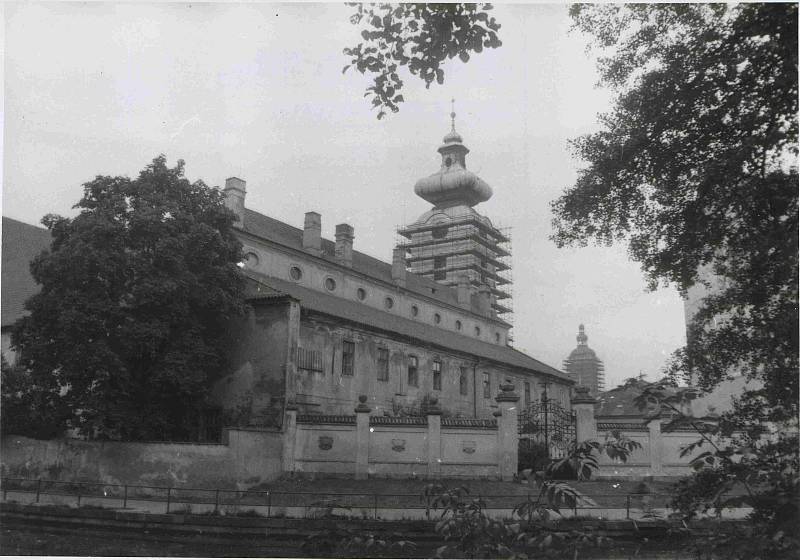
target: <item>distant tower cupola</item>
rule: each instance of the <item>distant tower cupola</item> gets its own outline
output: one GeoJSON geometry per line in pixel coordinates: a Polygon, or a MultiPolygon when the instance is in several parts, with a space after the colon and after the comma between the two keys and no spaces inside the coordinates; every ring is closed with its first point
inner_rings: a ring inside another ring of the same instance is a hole
{"type": "Polygon", "coordinates": [[[576,383],[577,386],[581,386],[588,387],[591,395],[595,396],[604,390],[604,364],[597,356],[594,350],[588,347],[588,337],[585,332],[584,324],[580,324],[576,340],[578,345],[570,354],[563,364],[564,369],[576,383]]]}
{"type": "Polygon", "coordinates": [[[466,169],[465,157],[469,152],[455,126],[455,108],[450,112],[451,126],[437,150],[442,157],[439,171],[417,181],[414,187],[415,193],[434,206],[413,223],[399,229],[399,234],[408,239],[397,247],[408,256],[406,260],[409,271],[446,285],[460,288],[459,305],[485,316],[510,321],[510,292],[504,287],[510,284],[509,270],[510,240],[507,233],[494,226],[489,218],[478,213],[473,207],[490,199],[493,193],[491,187],[474,173],[466,169]],[[480,290],[483,296],[473,298],[480,290]]]}

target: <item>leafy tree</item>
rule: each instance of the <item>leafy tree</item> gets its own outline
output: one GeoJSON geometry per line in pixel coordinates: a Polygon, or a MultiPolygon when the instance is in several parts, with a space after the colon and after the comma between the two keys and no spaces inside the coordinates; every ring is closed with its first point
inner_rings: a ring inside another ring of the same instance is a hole
{"type": "Polygon", "coordinates": [[[242,257],[241,247],[231,228],[236,217],[224,207],[222,194],[199,181],[191,184],[184,176],[184,161],[169,169],[163,155],[156,158],[136,178],[99,176],[84,185],[84,197],[75,205],[81,212],[72,219],[48,214],[42,221],[53,234],[52,247],[33,260],[30,271],[42,290],[25,303],[30,314],[15,324],[12,340],[33,383],[71,412],[70,424],[89,436],[126,439],[182,439],[191,437],[198,410],[203,406],[210,380],[223,362],[225,321],[243,311],[243,278],[237,266],[242,257]]]}
{"type": "Polygon", "coordinates": [[[746,542],[729,548],[737,554],[756,542],[777,553],[797,545],[787,528],[798,524],[798,327],[798,213],[797,192],[798,30],[797,3],[742,4],[576,5],[570,10],[577,28],[591,36],[599,54],[600,82],[618,93],[613,109],[601,117],[602,130],[573,140],[574,153],[587,163],[574,186],[553,203],[555,240],[558,245],[627,242],[630,257],[641,264],[651,286],[672,282],[684,293],[695,285],[708,293],[688,328],[688,345],[675,354],[670,373],[691,376],[702,390],[710,390],[735,371],[759,381],[757,390],[748,390],[735,401],[733,410],[708,423],[684,417],[677,403],[688,398],[687,392],[656,385],[645,391],[642,404],[668,409],[678,422],[691,423],[702,438],[686,452],[707,446],[693,464],[699,472],[682,486],[675,504],[687,510],[706,502],[722,506],[733,486],[746,489],[735,501],[755,508],[746,542]]]}
{"type": "Polygon", "coordinates": [[[59,397],[59,390],[53,378],[34,379],[22,368],[8,364],[5,357],[0,357],[2,400],[0,407],[1,433],[6,434],[16,434],[41,439],[50,439],[63,433],[69,413],[59,397]]]}
{"type": "Polygon", "coordinates": [[[690,328],[688,346],[676,356],[675,369],[696,374],[701,389],[710,390],[734,369],[763,382],[765,389],[750,396],[771,404],[770,420],[796,417],[798,396],[798,279],[797,134],[797,4],[744,4],[576,5],[570,10],[577,28],[590,35],[602,52],[599,64],[601,82],[619,93],[613,110],[601,116],[602,130],[573,140],[574,153],[587,163],[575,184],[553,203],[555,240],[558,245],[627,241],[630,257],[641,263],[651,287],[671,281],[682,291],[705,281],[700,275],[709,272],[721,280],[721,286],[706,297],[690,328]]]}
{"type": "Polygon", "coordinates": [[[344,49],[344,54],[352,58],[350,63],[343,68],[344,73],[352,66],[362,74],[368,73],[374,76],[374,81],[366,90],[365,97],[371,98],[372,107],[378,109],[377,119],[383,118],[387,111],[397,112],[404,99],[401,93],[403,85],[398,69],[405,67],[412,76],[418,76],[429,87],[435,81],[441,85],[444,80],[443,62],[458,56],[461,61],[467,62],[473,54],[481,53],[484,48],[496,48],[502,45],[496,34],[501,25],[488,13],[492,8],[491,4],[458,3],[448,4],[372,4],[350,3],[357,10],[350,18],[351,23],[362,28],[361,34],[362,42],[344,49]]]}

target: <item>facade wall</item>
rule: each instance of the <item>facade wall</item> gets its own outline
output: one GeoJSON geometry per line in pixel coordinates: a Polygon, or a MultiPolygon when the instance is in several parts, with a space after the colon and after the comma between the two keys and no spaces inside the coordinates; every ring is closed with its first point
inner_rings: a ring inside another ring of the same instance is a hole
{"type": "Polygon", "coordinates": [[[223,408],[226,422],[232,425],[279,425],[282,413],[285,391],[287,366],[290,352],[290,315],[293,311],[291,302],[257,303],[244,319],[231,322],[229,330],[231,354],[224,373],[212,388],[212,400],[223,408]]]}
{"type": "MultiPolygon", "coordinates": [[[[498,408],[494,399],[502,382],[509,378],[519,392],[526,381],[535,389],[541,390],[538,377],[494,365],[478,362],[469,357],[399,340],[383,333],[341,324],[317,314],[302,313],[298,346],[306,351],[319,352],[323,371],[298,370],[289,392],[294,392],[301,413],[351,414],[358,395],[366,395],[374,415],[393,415],[418,408],[426,397],[436,397],[446,415],[487,418],[498,408]],[[353,342],[354,351],[354,370],[352,376],[343,375],[342,356],[345,341],[353,342]],[[380,348],[388,350],[389,363],[388,380],[378,380],[378,358],[380,348]],[[417,359],[418,386],[409,385],[409,367],[413,356],[417,359]],[[435,389],[433,372],[436,359],[441,363],[441,389],[435,389]],[[466,394],[462,394],[460,382],[461,367],[466,374],[466,394]],[[489,374],[489,391],[484,394],[483,373],[489,374]]],[[[548,391],[551,398],[556,398],[568,407],[569,389],[564,385],[552,383],[548,391]]]]}
{"type": "MultiPolygon", "coordinates": [[[[508,327],[484,317],[427,299],[397,286],[377,281],[346,267],[341,267],[303,253],[266,244],[243,236],[244,253],[249,255],[245,265],[254,272],[298,283],[307,288],[324,292],[417,321],[434,324],[439,328],[456,332],[488,342],[505,346],[508,339],[508,327]],[[302,270],[302,276],[298,281],[291,277],[290,270],[293,266],[302,270]],[[325,289],[325,282],[329,277],[337,284],[333,291],[325,289]],[[364,300],[358,299],[357,291],[361,287],[366,293],[364,300]],[[386,308],[386,297],[394,301],[390,310],[386,308]],[[439,323],[434,323],[437,312],[441,318],[439,323]],[[418,307],[417,315],[413,315],[412,306],[418,307]],[[480,335],[476,335],[475,326],[480,327],[480,335]],[[457,329],[456,320],[461,322],[461,330],[457,329]]],[[[442,285],[443,290],[452,289],[442,285]]]]}
{"type": "Polygon", "coordinates": [[[277,478],[281,471],[282,438],[277,431],[227,430],[227,444],[112,442],[87,441],[67,438],[47,441],[11,435],[5,436],[0,441],[3,476],[69,481],[98,481],[110,484],[136,484],[156,486],[224,488],[245,488],[277,478]]]}

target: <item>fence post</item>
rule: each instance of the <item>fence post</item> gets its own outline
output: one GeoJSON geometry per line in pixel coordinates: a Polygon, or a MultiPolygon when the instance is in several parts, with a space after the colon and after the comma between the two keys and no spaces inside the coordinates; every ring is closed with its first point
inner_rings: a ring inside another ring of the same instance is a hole
{"type": "Polygon", "coordinates": [[[268,512],[267,518],[271,517],[271,492],[267,491],[267,497],[268,502],[267,504],[268,510],[267,514],[268,512]]]}
{"type": "Polygon", "coordinates": [[[38,478],[37,482],[36,499],[36,503],[40,502],[41,485],[42,480],[38,478]]]}
{"type": "Polygon", "coordinates": [[[517,403],[520,397],[514,392],[515,386],[507,379],[500,387],[501,391],[495,399],[499,406],[498,427],[498,467],[500,478],[505,481],[513,480],[518,468],[518,447],[519,443],[518,424],[518,412],[517,403]]]}
{"type": "Polygon", "coordinates": [[[124,485],[124,493],[123,504],[123,508],[127,508],[128,490],[128,485],[124,485]]]}
{"type": "Polygon", "coordinates": [[[368,478],[369,445],[370,433],[369,429],[371,408],[366,405],[367,395],[361,395],[358,397],[359,403],[355,408],[356,418],[356,444],[355,479],[364,479],[368,478]]]}
{"type": "Polygon", "coordinates": [[[626,497],[626,519],[630,519],[630,504],[631,502],[630,495],[629,493],[626,497]]]}
{"type": "Polygon", "coordinates": [[[436,397],[431,397],[425,412],[427,423],[427,471],[428,477],[437,478],[441,477],[441,420],[442,410],[436,397]]]}
{"type": "Polygon", "coordinates": [[[3,500],[5,501],[7,498],[7,493],[8,479],[4,479],[3,484],[3,500]]]}
{"type": "Polygon", "coordinates": [[[217,513],[219,509],[219,493],[220,493],[219,489],[216,489],[215,492],[215,507],[214,512],[217,513]]]}
{"type": "Polygon", "coordinates": [[[170,511],[171,493],[171,487],[169,487],[168,489],[167,496],[166,511],[167,515],[170,511]]]}
{"type": "Polygon", "coordinates": [[[374,514],[374,519],[378,519],[377,511],[378,507],[378,496],[377,494],[373,494],[374,514]]]}

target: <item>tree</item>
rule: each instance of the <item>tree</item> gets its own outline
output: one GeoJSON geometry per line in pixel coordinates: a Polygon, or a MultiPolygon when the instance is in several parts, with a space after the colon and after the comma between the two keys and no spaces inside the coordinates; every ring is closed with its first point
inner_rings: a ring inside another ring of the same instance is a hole
{"type": "Polygon", "coordinates": [[[27,315],[16,323],[11,340],[19,351],[20,365],[29,372],[32,388],[40,388],[71,411],[70,424],[89,436],[125,439],[184,439],[191,436],[194,421],[207,396],[209,382],[223,363],[225,322],[243,311],[244,280],[236,264],[242,260],[241,246],[231,228],[236,217],[223,205],[223,195],[199,181],[191,184],[184,176],[184,161],[169,169],[163,155],[156,158],[135,178],[99,176],[84,185],[84,197],[75,205],[81,212],[71,219],[49,214],[42,221],[53,236],[52,246],[31,263],[31,273],[42,290],[26,302],[27,315]]]}
{"type": "MultiPolygon", "coordinates": [[[[697,506],[701,494],[722,506],[724,494],[737,484],[749,489],[737,502],[754,508],[748,541],[774,544],[773,552],[780,555],[793,546],[786,528],[800,523],[798,503],[797,424],[798,405],[798,245],[797,160],[798,112],[797,4],[746,4],[576,5],[570,10],[577,28],[590,35],[602,52],[599,62],[601,82],[619,94],[612,110],[601,117],[602,130],[573,140],[574,153],[587,163],[575,184],[553,203],[555,240],[558,245],[627,242],[630,257],[641,264],[651,287],[673,282],[683,294],[696,284],[709,289],[689,327],[686,347],[675,353],[670,372],[693,377],[703,390],[710,390],[735,371],[760,382],[761,388],[748,391],[735,400],[733,410],[710,423],[696,426],[704,443],[712,447],[692,463],[699,471],[681,487],[677,506],[697,506]]],[[[696,422],[681,416],[675,404],[688,395],[652,389],[642,398],[670,409],[680,422],[696,422]]],[[[751,550],[734,544],[730,551],[751,550]]]]}
{"type": "Polygon", "coordinates": [[[373,84],[366,89],[365,97],[371,98],[372,107],[378,109],[377,118],[382,119],[388,111],[397,112],[404,99],[401,93],[403,82],[398,73],[400,67],[406,67],[411,74],[423,80],[428,88],[435,81],[441,85],[445,79],[442,63],[457,56],[464,62],[468,62],[472,54],[481,53],[484,48],[496,48],[502,45],[496,34],[501,25],[487,13],[492,9],[491,4],[470,4],[464,3],[442,4],[370,4],[350,3],[357,11],[349,18],[352,24],[362,27],[361,36],[363,40],[355,46],[344,49],[344,54],[352,58],[344,68],[343,73],[353,66],[362,74],[368,73],[375,76],[373,84]]]}
{"type": "Polygon", "coordinates": [[[707,297],[689,329],[689,344],[676,358],[680,370],[696,373],[701,389],[711,389],[735,369],[764,383],[764,390],[752,395],[771,404],[771,421],[795,417],[798,397],[797,279],[798,275],[797,136],[797,4],[751,4],[575,5],[571,11],[577,28],[591,35],[605,54],[599,61],[601,82],[619,92],[613,110],[601,116],[602,131],[573,140],[575,154],[589,164],[580,172],[577,182],[553,203],[555,240],[558,245],[627,241],[630,257],[640,262],[652,288],[662,282],[673,282],[682,292],[702,281],[704,270],[721,279],[722,287],[707,297]]]}

